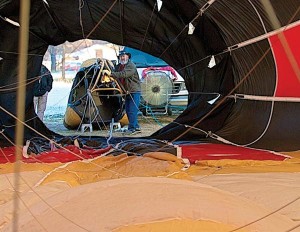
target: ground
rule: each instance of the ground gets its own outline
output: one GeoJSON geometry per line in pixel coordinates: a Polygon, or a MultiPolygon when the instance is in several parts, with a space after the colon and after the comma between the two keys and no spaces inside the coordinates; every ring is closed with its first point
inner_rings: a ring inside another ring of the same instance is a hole
{"type": "MultiPolygon", "coordinates": [[[[104,128],[103,130],[95,130],[91,133],[88,131],[82,134],[80,130],[79,131],[73,130],[69,130],[63,126],[63,122],[65,111],[66,109],[70,91],[72,86],[72,81],[71,77],[75,76],[75,72],[70,72],[67,79],[63,81],[59,78],[58,74],[53,74],[54,77],[53,88],[49,93],[48,97],[47,106],[45,113],[44,122],[47,126],[47,127],[53,131],[66,136],[75,135],[81,134],[85,136],[93,135],[98,136],[108,136],[109,130],[104,128]]],[[[133,136],[138,137],[148,136],[174,120],[180,113],[175,111],[172,116],[156,114],[145,116],[141,114],[139,116],[139,123],[143,132],[133,136]]],[[[121,132],[113,132],[113,136],[123,136],[121,132]]]]}
{"type": "MultiPolygon", "coordinates": [[[[55,132],[66,136],[79,135],[90,136],[88,135],[99,136],[109,136],[109,128],[98,129],[94,129],[92,133],[88,130],[83,133],[79,130],[69,130],[63,125],[64,115],[60,114],[53,115],[49,115],[45,116],[44,122],[48,128],[55,132]]],[[[166,115],[159,115],[147,116],[139,115],[138,119],[141,127],[141,133],[131,136],[136,137],[141,137],[148,136],[152,134],[159,129],[173,121],[178,115],[174,115],[170,116],[166,115]]],[[[122,132],[117,131],[113,130],[113,136],[116,137],[123,136],[122,132]]]]}

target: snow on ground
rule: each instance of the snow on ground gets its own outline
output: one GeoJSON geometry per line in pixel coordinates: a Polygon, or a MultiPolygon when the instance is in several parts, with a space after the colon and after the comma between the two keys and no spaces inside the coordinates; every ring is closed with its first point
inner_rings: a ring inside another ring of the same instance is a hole
{"type": "Polygon", "coordinates": [[[63,116],[65,112],[67,105],[68,100],[70,91],[72,86],[72,80],[75,76],[77,72],[66,72],[66,80],[65,82],[60,80],[61,78],[61,72],[56,72],[58,73],[52,73],[54,79],[53,86],[52,90],[49,92],[48,96],[47,107],[45,113],[45,117],[54,116],[54,115],[59,116],[63,116]]]}

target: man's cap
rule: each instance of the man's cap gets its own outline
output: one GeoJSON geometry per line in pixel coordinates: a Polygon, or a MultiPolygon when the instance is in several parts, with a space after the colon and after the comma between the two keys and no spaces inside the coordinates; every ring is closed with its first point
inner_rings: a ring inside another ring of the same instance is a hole
{"type": "Polygon", "coordinates": [[[128,57],[131,58],[131,53],[124,51],[120,51],[119,54],[119,56],[126,55],[130,56],[128,57]]]}

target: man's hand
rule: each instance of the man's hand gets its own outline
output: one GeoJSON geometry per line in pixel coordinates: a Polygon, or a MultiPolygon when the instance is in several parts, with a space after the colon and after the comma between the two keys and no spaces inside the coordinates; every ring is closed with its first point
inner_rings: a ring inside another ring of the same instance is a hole
{"type": "Polygon", "coordinates": [[[111,76],[111,71],[107,70],[103,70],[102,73],[103,76],[111,76]]]}
{"type": "Polygon", "coordinates": [[[111,71],[107,70],[103,70],[102,72],[102,76],[101,81],[103,83],[107,83],[112,81],[110,75],[111,77],[111,71]]]}

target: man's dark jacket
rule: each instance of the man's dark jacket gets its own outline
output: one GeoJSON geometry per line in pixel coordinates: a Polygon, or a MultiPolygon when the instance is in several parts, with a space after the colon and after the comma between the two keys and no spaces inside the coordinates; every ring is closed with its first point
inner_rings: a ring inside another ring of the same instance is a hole
{"type": "Polygon", "coordinates": [[[42,65],[40,74],[41,78],[37,81],[35,83],[34,92],[34,96],[39,97],[39,96],[43,96],[46,92],[50,92],[52,88],[53,78],[49,70],[43,65],[42,65]]]}
{"type": "Polygon", "coordinates": [[[121,84],[123,84],[125,90],[129,93],[140,92],[141,90],[140,80],[139,77],[135,64],[129,60],[128,63],[123,66],[123,68],[121,64],[118,64],[115,69],[116,71],[117,72],[112,72],[111,75],[112,76],[118,80],[119,82],[123,82],[120,80],[122,79],[125,81],[121,84]]]}

